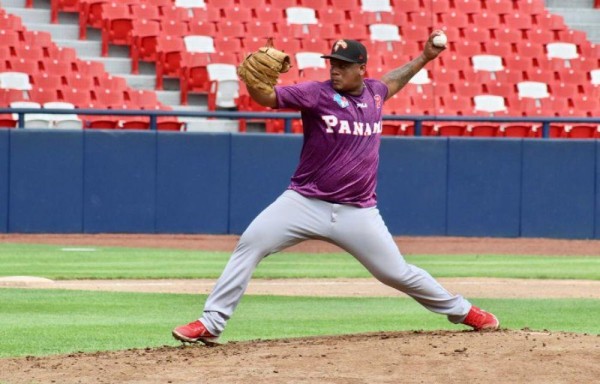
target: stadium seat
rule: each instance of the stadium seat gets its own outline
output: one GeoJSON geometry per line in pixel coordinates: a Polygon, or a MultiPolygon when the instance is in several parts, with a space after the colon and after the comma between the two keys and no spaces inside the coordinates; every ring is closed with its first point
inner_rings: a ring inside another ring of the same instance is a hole
{"type": "Polygon", "coordinates": [[[182,105],[187,105],[188,101],[188,94],[192,92],[208,93],[210,85],[208,78],[207,66],[210,62],[208,56],[203,54],[184,54],[181,64],[180,83],[181,88],[180,95],[180,101],[182,105]]]}
{"type": "MultiPolygon", "coordinates": [[[[179,23],[187,23],[191,21],[193,15],[193,11],[191,11],[186,8],[176,6],[171,3],[170,5],[164,5],[159,7],[163,22],[166,20],[173,21],[179,23]]],[[[199,21],[205,21],[206,18],[200,18],[199,21]]]]}
{"type": "MultiPolygon", "coordinates": [[[[346,23],[345,13],[341,9],[327,7],[327,8],[318,10],[319,22],[324,24],[333,25],[338,25],[346,23]]],[[[320,2],[322,0],[317,0],[320,2]]]]}
{"type": "Polygon", "coordinates": [[[360,25],[349,23],[347,24],[343,24],[339,26],[340,32],[340,36],[351,36],[355,39],[361,41],[367,40],[370,38],[369,34],[365,25],[360,25]]]}
{"type": "Polygon", "coordinates": [[[432,133],[436,136],[467,136],[470,134],[467,130],[467,124],[459,122],[446,122],[442,123],[437,123],[433,125],[432,133]]]}
{"type": "MultiPolygon", "coordinates": [[[[48,116],[52,121],[52,127],[56,128],[69,129],[83,129],[83,122],[76,114],[72,113],[64,114],[49,114],[48,116]]],[[[74,112],[75,107],[72,103],[64,102],[47,102],[43,104],[43,108],[48,109],[63,109],[71,111],[69,112],[74,112]]]]}
{"type": "Polygon", "coordinates": [[[507,123],[505,124],[501,124],[499,130],[501,136],[506,137],[529,138],[541,137],[541,129],[539,125],[533,125],[529,123],[507,123]]]}
{"type": "Polygon", "coordinates": [[[208,95],[208,108],[213,111],[219,108],[231,109],[236,107],[236,101],[239,96],[239,82],[236,71],[236,66],[231,64],[221,64],[215,63],[207,65],[208,80],[210,81],[210,87],[208,95]]]}
{"type": "Polygon", "coordinates": [[[129,5],[117,3],[107,3],[102,5],[102,19],[103,23],[102,28],[102,46],[101,53],[104,57],[108,56],[109,50],[109,44],[122,45],[129,45],[131,32],[133,25],[133,17],[130,12],[129,5]]]}
{"type": "Polygon", "coordinates": [[[494,116],[500,113],[505,115],[507,112],[507,108],[504,97],[497,95],[487,95],[481,94],[473,97],[474,109],[475,112],[484,112],[490,115],[490,116],[494,116]]]}
{"type": "MultiPolygon", "coordinates": [[[[415,89],[416,93],[423,93],[423,86],[427,84],[431,84],[431,79],[429,76],[429,72],[424,68],[420,70],[409,80],[408,84],[412,84],[415,85],[415,89]]],[[[410,88],[406,90],[409,92],[410,88]]]]}
{"type": "Polygon", "coordinates": [[[491,55],[475,55],[471,57],[471,61],[475,72],[480,71],[485,71],[490,73],[490,78],[495,81],[496,77],[496,72],[504,71],[504,67],[502,61],[502,57],[495,55],[491,55]]]}
{"type": "Polygon", "coordinates": [[[525,81],[517,83],[517,87],[518,93],[519,98],[531,98],[539,101],[541,99],[550,97],[548,90],[548,85],[542,82],[528,81],[525,81]]]}
{"type": "Polygon", "coordinates": [[[591,83],[592,85],[596,86],[600,86],[600,69],[593,69],[595,70],[590,71],[591,83]]]}
{"type": "Polygon", "coordinates": [[[79,90],[86,91],[90,90],[94,88],[94,78],[87,76],[83,76],[79,73],[74,72],[62,77],[66,84],[67,88],[79,90]]]}
{"type": "Polygon", "coordinates": [[[79,0],[80,7],[79,26],[79,38],[83,40],[87,39],[87,27],[91,27],[99,29],[103,27],[102,14],[102,5],[109,2],[106,0],[79,0]]]}
{"type": "Polygon", "coordinates": [[[125,105],[124,95],[122,91],[112,91],[108,89],[101,89],[96,92],[96,103],[98,104],[98,108],[118,109],[122,109],[125,105]]]}
{"type": "Polygon", "coordinates": [[[324,81],[330,79],[330,74],[329,69],[323,68],[308,67],[303,69],[301,73],[301,77],[305,80],[324,81]]]}
{"type": "Polygon", "coordinates": [[[537,28],[530,30],[527,34],[527,40],[533,44],[541,45],[545,45],[554,41],[555,37],[553,32],[546,29],[537,28]]]}
{"type": "Polygon", "coordinates": [[[504,0],[488,0],[486,3],[486,10],[489,12],[494,13],[498,15],[503,15],[511,13],[514,11],[512,2],[504,0]]]}
{"type": "Polygon", "coordinates": [[[151,91],[147,90],[129,89],[125,91],[126,104],[131,107],[135,106],[140,109],[147,110],[156,110],[162,107],[160,103],[157,98],[156,92],[151,91]]]}
{"type": "Polygon", "coordinates": [[[323,54],[319,52],[299,52],[295,54],[295,57],[298,68],[300,71],[306,68],[327,68],[325,59],[321,58],[323,54]]]}
{"type": "Polygon", "coordinates": [[[48,102],[53,102],[59,100],[58,91],[57,89],[53,88],[48,89],[48,88],[33,87],[30,91],[28,91],[29,100],[37,102],[41,104],[48,102]]]}
{"type": "Polygon", "coordinates": [[[306,26],[305,32],[308,33],[308,25],[314,25],[318,24],[318,20],[316,16],[316,12],[315,9],[304,7],[290,7],[285,9],[286,18],[287,24],[291,25],[294,24],[306,26]]]}
{"type": "MultiPolygon", "coordinates": [[[[160,24],[162,33],[167,36],[178,37],[182,37],[188,34],[196,34],[196,32],[191,32],[189,27],[191,23],[169,19],[163,16],[160,24]]],[[[216,32],[216,25],[211,23],[210,24],[215,34],[216,32]]],[[[203,32],[199,34],[204,34],[203,32]]]]}
{"type": "Polygon", "coordinates": [[[70,103],[74,105],[78,108],[84,109],[89,108],[94,108],[94,104],[91,95],[90,90],[86,89],[69,88],[62,90],[62,101],[70,103]]]}
{"type": "Polygon", "coordinates": [[[532,15],[542,14],[546,12],[545,8],[545,4],[544,0],[521,0],[517,1],[514,1],[517,10],[524,13],[532,15]]]}
{"type": "Polygon", "coordinates": [[[51,89],[59,90],[63,86],[62,77],[54,74],[42,73],[38,73],[40,74],[30,76],[31,80],[33,86],[38,88],[51,89]]]}
{"type": "Polygon", "coordinates": [[[131,74],[139,74],[139,61],[154,62],[157,60],[157,55],[156,48],[158,37],[161,33],[160,25],[157,21],[135,20],[133,22],[131,33],[131,74]]]}
{"type": "Polygon", "coordinates": [[[554,43],[550,43],[546,45],[548,59],[559,59],[564,60],[564,67],[568,68],[572,67],[570,61],[579,58],[579,55],[577,51],[577,46],[572,43],[556,42],[554,43]]]}
{"type": "Polygon", "coordinates": [[[58,23],[58,16],[59,12],[65,12],[78,13],[80,10],[80,0],[51,0],[51,23],[55,24],[58,23]]]}
{"type": "Polygon", "coordinates": [[[164,77],[179,77],[181,74],[181,64],[182,56],[185,52],[185,45],[182,39],[178,37],[164,36],[159,36],[157,40],[156,50],[157,54],[156,69],[156,81],[155,90],[162,90],[163,88],[164,77]]]}
{"type": "MultiPolygon", "coordinates": [[[[24,116],[24,126],[21,128],[34,128],[38,129],[43,128],[52,128],[52,121],[50,115],[44,114],[25,113],[24,116]]],[[[36,102],[30,101],[18,101],[10,103],[10,108],[37,109],[41,109],[41,104],[36,102]]],[[[18,114],[14,112],[13,117],[14,120],[18,120],[18,114]]]]}
{"type": "MultiPolygon", "coordinates": [[[[246,31],[244,27],[239,21],[234,22],[228,21],[227,22],[219,23],[218,28],[219,29],[218,34],[219,37],[239,38],[240,39],[246,37],[246,31]]],[[[211,35],[214,36],[216,35],[211,35]]]]}
{"type": "Polygon", "coordinates": [[[566,134],[566,137],[571,138],[579,139],[600,138],[600,125],[596,124],[589,124],[578,123],[574,124],[569,124],[565,125],[564,129],[566,134]]]}
{"type": "Polygon", "coordinates": [[[203,8],[205,9],[207,8],[206,4],[204,0],[175,0],[173,4],[177,7],[189,9],[199,8],[203,8]]]}
{"type": "Polygon", "coordinates": [[[32,89],[32,86],[29,78],[29,74],[20,72],[4,72],[0,74],[0,88],[5,89],[11,89],[23,91],[28,91],[32,89]]]}
{"type": "Polygon", "coordinates": [[[401,40],[398,27],[394,25],[390,24],[373,24],[369,25],[370,39],[375,42],[383,42],[388,43],[387,45],[388,51],[394,51],[394,46],[390,43],[395,42],[400,42],[401,40]]]}
{"type": "Polygon", "coordinates": [[[137,20],[154,21],[159,21],[162,19],[158,5],[149,4],[144,2],[137,4],[132,4],[130,8],[132,17],[137,20]]]}

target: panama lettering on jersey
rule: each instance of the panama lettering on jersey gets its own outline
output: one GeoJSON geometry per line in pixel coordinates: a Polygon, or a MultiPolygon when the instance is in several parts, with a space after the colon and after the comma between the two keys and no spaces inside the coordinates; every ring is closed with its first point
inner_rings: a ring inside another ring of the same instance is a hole
{"type": "Polygon", "coordinates": [[[298,166],[291,180],[289,188],[306,197],[318,198],[326,201],[365,207],[376,206],[377,169],[379,162],[379,148],[382,129],[381,117],[382,113],[382,102],[387,94],[387,86],[378,80],[365,79],[363,92],[359,95],[340,94],[333,89],[330,81],[302,83],[290,86],[275,86],[278,108],[289,108],[301,111],[304,134],[304,142],[298,166]]]}
{"type": "Polygon", "coordinates": [[[350,122],[347,120],[339,120],[335,115],[326,115],[321,117],[327,126],[326,133],[332,133],[345,134],[357,136],[369,136],[373,134],[377,134],[382,132],[382,126],[380,121],[371,123],[367,122],[360,122],[356,121],[350,122]]]}

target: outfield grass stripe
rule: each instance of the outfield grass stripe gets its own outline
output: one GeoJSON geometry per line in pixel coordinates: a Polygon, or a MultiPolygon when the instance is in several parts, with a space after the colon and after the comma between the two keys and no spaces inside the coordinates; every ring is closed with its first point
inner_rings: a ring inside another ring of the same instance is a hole
{"type": "MultiPolygon", "coordinates": [[[[59,246],[18,244],[0,244],[0,276],[16,276],[20,275],[39,276],[54,279],[112,279],[218,278],[229,257],[230,253],[164,249],[114,248],[97,248],[97,252],[63,252],[59,246]]],[[[577,279],[600,280],[600,257],[520,256],[494,255],[411,255],[406,257],[407,261],[425,269],[436,277],[486,277],[509,278],[577,279]]],[[[369,273],[353,258],[346,253],[314,254],[283,253],[269,256],[259,266],[253,276],[260,278],[346,278],[369,277],[369,273]]]]}
{"type": "MultiPolygon", "coordinates": [[[[42,355],[86,351],[140,348],[177,344],[170,336],[171,328],[197,318],[206,299],[206,295],[155,294],[46,290],[0,289],[0,311],[3,325],[0,329],[0,356],[42,355]]],[[[430,313],[410,298],[332,298],[265,296],[245,296],[223,336],[224,341],[328,335],[383,331],[452,329],[462,330],[467,328],[449,323],[444,317],[430,313]]],[[[500,318],[503,327],[514,329],[528,328],[539,330],[582,332],[600,334],[600,307],[597,300],[581,299],[510,300],[506,299],[474,299],[474,303],[491,310],[500,318]]]]}

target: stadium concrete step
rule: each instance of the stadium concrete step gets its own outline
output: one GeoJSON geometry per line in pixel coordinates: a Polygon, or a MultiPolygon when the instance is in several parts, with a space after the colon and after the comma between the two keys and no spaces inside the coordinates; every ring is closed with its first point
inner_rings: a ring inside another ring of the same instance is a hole
{"type": "Polygon", "coordinates": [[[595,0],[572,0],[568,1],[560,0],[546,0],[545,4],[550,12],[563,16],[566,24],[572,29],[586,32],[589,41],[593,43],[600,43],[600,9],[594,8],[595,0]]]}
{"type": "Polygon", "coordinates": [[[9,7],[4,5],[4,1],[1,1],[2,5],[6,12],[21,17],[23,24],[36,23],[40,24],[43,23],[50,23],[50,10],[48,9],[29,8],[13,7],[9,7]]]}
{"type": "MultiPolygon", "coordinates": [[[[10,7],[8,8],[13,7],[25,8],[26,6],[26,0],[2,0],[1,3],[3,8],[10,7]]],[[[49,1],[34,0],[34,3],[35,9],[50,9],[50,1],[48,0],[49,1]]]]}
{"type": "Polygon", "coordinates": [[[589,9],[594,7],[594,0],[571,0],[567,1],[563,0],[545,0],[546,7],[551,8],[587,8],[589,9]]]}
{"type": "Polygon", "coordinates": [[[53,40],[61,39],[66,40],[77,40],[79,37],[79,25],[61,24],[37,23],[33,23],[29,21],[24,22],[25,26],[26,24],[27,29],[32,30],[48,32],[52,35],[53,40]]]}

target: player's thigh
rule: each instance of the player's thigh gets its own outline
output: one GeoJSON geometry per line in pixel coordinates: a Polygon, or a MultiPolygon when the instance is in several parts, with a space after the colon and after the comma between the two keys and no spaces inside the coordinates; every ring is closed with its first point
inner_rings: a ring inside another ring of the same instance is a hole
{"type": "Polygon", "coordinates": [[[276,252],[309,238],[320,231],[323,224],[320,212],[320,207],[312,205],[311,201],[292,191],[286,191],[256,217],[244,232],[240,240],[240,244],[246,244],[255,247],[259,247],[268,253],[276,252]]]}
{"type": "Polygon", "coordinates": [[[340,217],[340,225],[335,232],[334,242],[352,255],[368,269],[372,274],[381,279],[394,278],[406,269],[406,263],[376,207],[364,209],[353,209],[340,217]]]}

